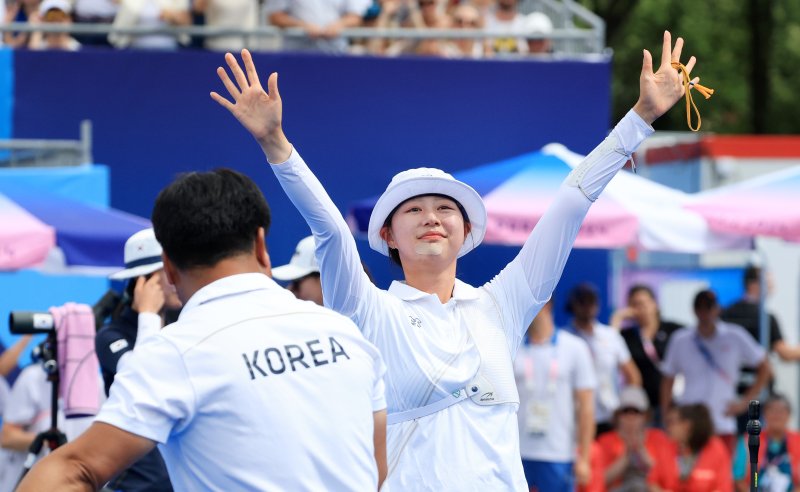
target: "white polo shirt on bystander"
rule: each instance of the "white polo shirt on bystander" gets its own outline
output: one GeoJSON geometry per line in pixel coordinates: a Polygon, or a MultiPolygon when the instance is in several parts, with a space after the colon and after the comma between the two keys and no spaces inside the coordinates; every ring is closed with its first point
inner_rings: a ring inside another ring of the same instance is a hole
{"type": "Polygon", "coordinates": [[[586,343],[579,338],[563,330],[557,330],[548,342],[541,344],[532,344],[521,347],[515,360],[515,372],[520,398],[520,409],[518,413],[520,433],[520,452],[523,459],[529,460],[566,463],[574,461],[576,454],[576,417],[575,390],[595,390],[596,382],[591,356],[586,343]]]}
{"type": "Polygon", "coordinates": [[[681,404],[703,403],[709,408],[717,434],[736,434],[736,424],[735,417],[725,415],[727,406],[736,399],[736,384],[743,366],[753,367],[759,365],[766,357],[766,351],[757,344],[745,329],[737,325],[718,321],[714,335],[710,338],[701,337],[695,327],[680,329],[673,334],[667,347],[661,370],[664,375],[673,377],[681,373],[685,379],[685,389],[677,401],[681,404]]]}

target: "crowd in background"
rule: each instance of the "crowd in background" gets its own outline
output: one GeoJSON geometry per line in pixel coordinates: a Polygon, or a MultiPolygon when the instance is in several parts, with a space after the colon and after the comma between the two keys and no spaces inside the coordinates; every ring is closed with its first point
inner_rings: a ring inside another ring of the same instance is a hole
{"type": "MultiPolygon", "coordinates": [[[[772,392],[771,373],[766,350],[759,343],[760,270],[749,266],[744,273],[744,297],[723,310],[712,290],[697,292],[693,306],[696,322],[685,327],[661,318],[654,291],[647,285],[634,285],[629,291],[627,305],[614,312],[608,326],[597,321],[600,303],[596,290],[589,285],[578,285],[563,305],[572,318],[568,327],[555,329],[552,300],[529,327],[529,344],[516,356],[516,376],[521,399],[519,413],[521,452],[528,481],[537,490],[569,490],[573,479],[586,491],[749,491],[749,454],[745,443],[748,403],[755,398],[764,402],[759,465],[759,490],[787,492],[797,490],[800,459],[800,434],[788,429],[792,409],[787,398],[772,392]],[[552,476],[553,467],[564,466],[563,477],[552,476]],[[681,379],[680,390],[674,391],[677,378],[681,379]]],[[[796,348],[784,343],[776,319],[770,315],[770,348],[785,360],[797,360],[796,348]]]]}
{"type": "Polygon", "coordinates": [[[193,47],[224,51],[237,51],[245,47],[299,51],[315,51],[340,54],[349,53],[395,56],[412,54],[456,58],[478,58],[551,54],[554,24],[546,14],[526,8],[524,15],[517,0],[177,0],[4,0],[5,23],[56,24],[77,23],[112,25],[117,28],[204,25],[209,27],[248,30],[263,26],[301,29],[306,35],[286,37],[282,40],[226,35],[193,38],[185,34],[177,35],[161,34],[133,35],[121,33],[89,34],[4,32],[2,43],[13,48],[75,50],[90,46],[171,50],[193,47]],[[508,36],[497,37],[453,39],[386,38],[348,39],[341,36],[342,30],[356,27],[461,30],[480,30],[508,36]]]}

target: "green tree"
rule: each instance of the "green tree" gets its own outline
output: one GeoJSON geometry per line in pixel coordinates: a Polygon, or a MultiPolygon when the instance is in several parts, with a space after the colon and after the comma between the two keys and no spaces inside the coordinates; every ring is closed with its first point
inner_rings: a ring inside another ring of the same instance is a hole
{"type": "MultiPolygon", "coordinates": [[[[685,38],[684,63],[691,54],[699,59],[692,75],[700,77],[702,84],[715,89],[715,95],[707,101],[697,93],[694,98],[703,118],[702,130],[720,133],[800,133],[800,99],[797,95],[800,60],[800,3],[796,0],[718,0],[714,2],[646,0],[582,0],[583,4],[607,20],[607,44],[614,50],[612,94],[615,119],[621,117],[633,103],[638,92],[638,76],[641,66],[642,48],[648,48],[657,60],[660,56],[662,32],[666,29],[685,38]]],[[[680,104],[655,124],[661,129],[687,130],[685,104],[680,104]]]]}

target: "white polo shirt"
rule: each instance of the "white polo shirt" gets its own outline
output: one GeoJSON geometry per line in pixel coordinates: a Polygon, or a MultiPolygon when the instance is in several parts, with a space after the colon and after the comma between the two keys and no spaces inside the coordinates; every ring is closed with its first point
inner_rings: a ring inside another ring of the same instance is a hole
{"type": "Polygon", "coordinates": [[[714,335],[710,338],[701,337],[695,327],[681,329],[675,332],[670,339],[661,368],[664,375],[671,376],[682,374],[685,379],[684,393],[676,400],[681,404],[703,403],[709,408],[717,434],[736,434],[736,419],[725,415],[726,406],[737,399],[736,386],[742,366],[753,367],[759,365],[766,357],[765,351],[743,327],[718,320],[714,335]]]}
{"type": "Polygon", "coordinates": [[[520,397],[520,408],[518,414],[520,433],[520,451],[523,459],[550,462],[573,462],[576,455],[576,431],[575,390],[595,390],[596,382],[590,353],[584,341],[564,330],[557,330],[551,339],[539,344],[522,345],[515,360],[515,375],[520,397]]]}
{"type": "Polygon", "coordinates": [[[265,275],[254,273],[225,277],[206,286],[190,297],[177,321],[146,340],[122,360],[108,399],[97,419],[158,443],[175,490],[308,490],[375,491],[378,477],[374,454],[373,412],[384,409],[383,365],[378,350],[364,339],[352,322],[334,312],[296,298],[265,275]]]}
{"type": "MultiPolygon", "coordinates": [[[[437,402],[466,386],[481,366],[481,358],[471,334],[481,331],[482,336],[498,337],[509,353],[485,362],[506,371],[507,390],[515,393],[512,362],[527,327],[551,294],[561,274],[578,231],[592,202],[586,197],[599,192],[626,161],[625,153],[633,151],[652,130],[632,110],[586,160],[594,165],[583,173],[584,190],[563,183],[547,213],[541,218],[517,257],[493,279],[477,289],[456,279],[452,297],[445,305],[433,294],[422,292],[401,282],[394,282],[388,291],[375,287],[364,272],[355,242],[344,218],[295,149],[286,162],[271,166],[284,190],[308,223],[314,235],[325,305],[351,318],[382,353],[387,366],[386,378],[388,413],[402,412],[437,402]]],[[[528,491],[520,459],[516,403],[481,406],[466,400],[431,415],[387,426],[389,474],[382,491],[503,490],[528,491]]]]}
{"type": "Polygon", "coordinates": [[[595,420],[599,423],[607,423],[611,421],[614,411],[619,407],[620,366],[631,360],[631,354],[622,336],[616,329],[595,321],[591,335],[572,326],[568,329],[585,341],[589,349],[597,381],[597,387],[595,393],[595,420]]]}

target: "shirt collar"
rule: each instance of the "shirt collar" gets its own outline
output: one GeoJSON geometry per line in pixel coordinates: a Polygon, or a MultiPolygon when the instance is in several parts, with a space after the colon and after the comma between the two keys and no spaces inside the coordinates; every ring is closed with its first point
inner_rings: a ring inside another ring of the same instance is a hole
{"type": "Polygon", "coordinates": [[[184,317],[184,314],[201,305],[220,298],[230,296],[242,294],[253,291],[260,290],[279,290],[283,292],[288,292],[281,287],[265,274],[259,273],[247,273],[228,276],[215,281],[203,287],[192,295],[182,310],[179,319],[184,317]]]}
{"type": "MultiPolygon", "coordinates": [[[[435,294],[430,294],[410,286],[401,281],[393,281],[389,289],[390,293],[404,301],[415,301],[432,296],[435,297],[435,294]]],[[[459,301],[473,300],[478,299],[478,289],[457,279],[456,278],[454,287],[452,299],[459,301]]]]}

